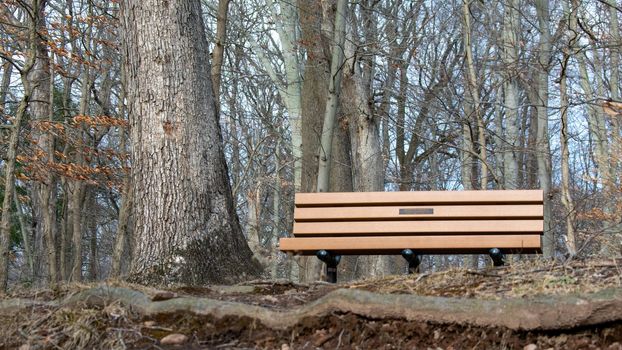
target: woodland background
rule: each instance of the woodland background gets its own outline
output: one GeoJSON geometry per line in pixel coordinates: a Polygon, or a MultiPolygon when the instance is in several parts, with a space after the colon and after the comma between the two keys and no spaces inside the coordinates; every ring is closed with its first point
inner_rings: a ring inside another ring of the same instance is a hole
{"type": "MultiPolygon", "coordinates": [[[[320,265],[316,260],[294,259],[278,252],[277,241],[291,231],[294,193],[320,191],[395,191],[485,189],[543,189],[545,194],[544,258],[605,257],[622,254],[620,193],[621,141],[620,27],[621,3],[611,0],[404,1],[400,0],[290,0],[203,1],[201,5],[212,71],[201,78],[213,86],[233,202],[249,247],[267,276],[305,281],[317,278],[320,265]]],[[[120,4],[115,0],[6,0],[0,4],[0,149],[2,216],[0,250],[5,277],[2,286],[21,284],[39,286],[66,281],[98,280],[128,276],[141,246],[156,244],[161,237],[154,235],[151,242],[135,235],[136,222],[158,220],[132,208],[136,177],[132,175],[132,141],[124,70],[120,4]]],[[[364,257],[345,260],[341,277],[354,278],[401,272],[403,263],[390,258],[364,257]]],[[[484,257],[425,256],[422,269],[439,270],[451,265],[484,266],[484,257]]],[[[222,141],[212,137],[207,148],[222,141]]],[[[207,254],[226,254],[215,249],[207,254]]]]}

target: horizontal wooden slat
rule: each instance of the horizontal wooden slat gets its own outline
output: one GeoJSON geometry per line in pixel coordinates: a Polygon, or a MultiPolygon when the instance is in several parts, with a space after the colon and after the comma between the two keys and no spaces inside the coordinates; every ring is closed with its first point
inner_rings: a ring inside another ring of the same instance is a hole
{"type": "Polygon", "coordinates": [[[295,203],[297,207],[329,206],[363,206],[386,205],[407,205],[434,204],[487,203],[491,204],[508,203],[531,203],[535,204],[543,202],[543,190],[489,190],[485,191],[429,191],[375,192],[359,192],[297,193],[295,197],[295,203]]]}
{"type": "Polygon", "coordinates": [[[528,205],[481,205],[459,206],[382,206],[360,207],[338,207],[334,208],[320,207],[304,207],[295,209],[295,218],[296,222],[313,221],[382,220],[406,220],[429,219],[448,219],[461,218],[471,220],[481,218],[531,218],[535,219],[543,217],[543,206],[536,204],[528,205]]]}
{"type": "Polygon", "coordinates": [[[541,248],[541,236],[537,234],[529,235],[477,235],[461,236],[457,235],[445,236],[393,236],[371,237],[340,237],[280,238],[280,251],[306,255],[312,255],[319,250],[324,249],[339,254],[371,254],[375,255],[390,254],[398,254],[403,249],[408,248],[423,253],[453,254],[464,253],[486,253],[489,248],[497,248],[507,251],[527,253],[539,252],[541,248]]]}
{"type": "Polygon", "coordinates": [[[463,221],[373,221],[343,222],[295,222],[293,232],[295,236],[314,235],[360,235],[383,234],[387,235],[420,233],[425,234],[478,233],[532,232],[537,232],[542,233],[543,229],[543,220],[481,220],[463,221]]]}

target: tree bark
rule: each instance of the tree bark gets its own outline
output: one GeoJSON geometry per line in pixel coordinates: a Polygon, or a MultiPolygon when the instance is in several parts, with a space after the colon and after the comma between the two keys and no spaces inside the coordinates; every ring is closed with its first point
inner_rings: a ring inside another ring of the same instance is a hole
{"type": "Polygon", "coordinates": [[[121,3],[121,21],[123,32],[125,75],[127,81],[128,103],[131,129],[135,251],[131,269],[132,280],[145,283],[167,283],[176,282],[194,284],[230,282],[256,276],[260,270],[243,236],[234,207],[223,149],[221,132],[211,84],[208,46],[204,31],[200,2],[195,0],[147,1],[128,0],[121,3]]]}

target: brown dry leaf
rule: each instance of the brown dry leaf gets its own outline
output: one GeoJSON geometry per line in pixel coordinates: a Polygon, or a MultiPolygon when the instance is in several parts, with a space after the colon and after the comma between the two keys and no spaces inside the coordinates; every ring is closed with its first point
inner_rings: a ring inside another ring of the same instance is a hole
{"type": "Polygon", "coordinates": [[[602,105],[604,112],[608,114],[608,115],[615,116],[622,114],[622,103],[618,102],[609,101],[605,101],[602,105]]]}

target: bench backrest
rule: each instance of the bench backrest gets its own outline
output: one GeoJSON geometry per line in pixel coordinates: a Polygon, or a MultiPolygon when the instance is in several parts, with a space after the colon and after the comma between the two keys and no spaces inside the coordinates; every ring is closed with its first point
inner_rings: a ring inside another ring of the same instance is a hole
{"type": "Polygon", "coordinates": [[[297,193],[295,199],[295,220],[293,234],[297,237],[372,236],[428,235],[433,234],[542,234],[543,230],[543,192],[539,190],[494,190],[488,191],[365,192],[353,193],[297,193]]]}

